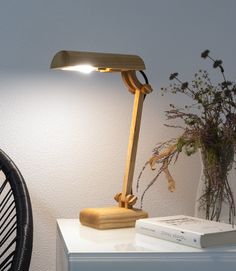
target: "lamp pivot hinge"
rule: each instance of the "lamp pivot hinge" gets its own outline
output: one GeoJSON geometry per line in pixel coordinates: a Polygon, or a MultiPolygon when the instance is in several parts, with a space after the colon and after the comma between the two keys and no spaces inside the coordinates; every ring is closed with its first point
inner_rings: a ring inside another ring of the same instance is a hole
{"type": "Polygon", "coordinates": [[[122,193],[117,193],[114,198],[119,204],[119,207],[123,207],[128,209],[132,209],[132,208],[135,204],[137,200],[137,197],[133,195],[129,194],[130,195],[126,195],[125,200],[126,201],[122,201],[121,199],[122,193]]]}
{"type": "Polygon", "coordinates": [[[122,74],[122,78],[128,89],[131,93],[135,94],[136,90],[138,90],[142,92],[144,94],[148,94],[152,92],[152,88],[150,84],[144,84],[139,81],[136,75],[136,72],[134,71],[124,71],[120,74],[122,74]]]}

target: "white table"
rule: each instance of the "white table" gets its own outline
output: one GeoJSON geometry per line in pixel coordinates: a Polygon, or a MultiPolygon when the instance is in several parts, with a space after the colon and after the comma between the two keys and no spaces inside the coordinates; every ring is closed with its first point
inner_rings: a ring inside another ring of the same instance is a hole
{"type": "Polygon", "coordinates": [[[179,271],[177,270],[186,271],[206,271],[204,270],[212,271],[236,271],[236,246],[218,247],[206,249],[198,249],[158,239],[152,237],[136,234],[134,228],[107,230],[101,231],[80,225],[79,220],[75,219],[59,219],[57,222],[57,271],[122,271],[155,271],[179,271]]]}

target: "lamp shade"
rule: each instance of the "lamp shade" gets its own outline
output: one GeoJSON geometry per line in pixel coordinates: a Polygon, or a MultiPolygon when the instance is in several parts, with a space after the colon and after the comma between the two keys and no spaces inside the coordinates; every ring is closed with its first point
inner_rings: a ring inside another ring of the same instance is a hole
{"type": "Polygon", "coordinates": [[[74,70],[78,70],[78,67],[82,66],[88,69],[94,70],[102,72],[117,72],[133,70],[145,70],[145,65],[143,60],[139,56],[135,55],[114,54],[108,53],[87,52],[73,51],[67,51],[63,50],[55,54],[51,63],[51,68],[54,69],[74,70]]]}

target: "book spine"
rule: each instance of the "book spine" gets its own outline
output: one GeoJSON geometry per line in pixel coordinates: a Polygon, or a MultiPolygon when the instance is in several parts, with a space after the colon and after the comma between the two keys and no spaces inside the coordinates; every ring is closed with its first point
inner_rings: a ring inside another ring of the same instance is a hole
{"type": "Polygon", "coordinates": [[[156,224],[156,225],[151,224],[147,223],[137,220],[135,226],[137,234],[138,233],[151,236],[162,239],[185,245],[194,247],[198,248],[202,248],[201,241],[201,235],[188,232],[187,232],[183,230],[179,230],[167,227],[164,227],[156,224]]]}

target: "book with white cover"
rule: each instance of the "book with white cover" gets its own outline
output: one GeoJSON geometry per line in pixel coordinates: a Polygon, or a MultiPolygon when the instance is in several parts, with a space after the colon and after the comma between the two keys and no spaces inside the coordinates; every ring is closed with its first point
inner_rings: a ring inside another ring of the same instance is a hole
{"type": "Polygon", "coordinates": [[[221,245],[234,244],[236,245],[236,228],[229,224],[206,220],[194,217],[182,215],[172,216],[152,218],[140,219],[136,221],[135,229],[137,233],[139,233],[151,236],[170,241],[198,248],[202,248],[221,245]]]}

